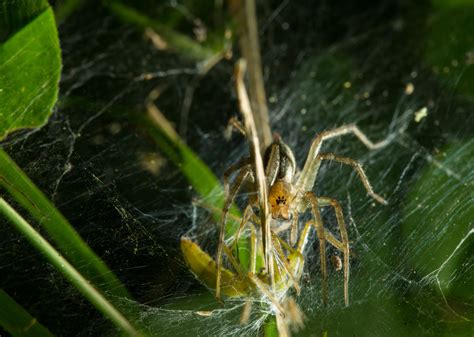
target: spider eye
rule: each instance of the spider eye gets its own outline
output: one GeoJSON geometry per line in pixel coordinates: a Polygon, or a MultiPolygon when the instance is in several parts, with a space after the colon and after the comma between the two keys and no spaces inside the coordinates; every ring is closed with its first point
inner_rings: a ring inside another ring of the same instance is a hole
{"type": "Polygon", "coordinates": [[[286,200],[285,197],[282,196],[278,196],[276,200],[277,205],[283,204],[284,205],[286,204],[286,200]]]}

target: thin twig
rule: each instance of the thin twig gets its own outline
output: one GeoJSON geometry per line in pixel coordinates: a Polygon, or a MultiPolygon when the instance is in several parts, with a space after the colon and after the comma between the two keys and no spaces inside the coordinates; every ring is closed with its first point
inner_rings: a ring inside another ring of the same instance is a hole
{"type": "Polygon", "coordinates": [[[263,83],[262,69],[258,36],[258,30],[255,0],[241,0],[238,16],[239,28],[239,42],[242,54],[248,65],[249,96],[254,118],[258,139],[260,140],[262,148],[266,148],[272,142],[271,129],[269,123],[268,108],[266,98],[265,89],[263,83]]]}
{"type": "Polygon", "coordinates": [[[235,71],[236,87],[241,112],[243,116],[248,142],[249,140],[250,151],[255,162],[255,170],[258,189],[258,193],[260,212],[260,220],[262,228],[262,237],[265,261],[266,267],[269,273],[271,285],[274,291],[274,280],[273,249],[272,244],[271,231],[268,214],[269,214],[268,197],[262,157],[260,151],[259,140],[257,136],[256,126],[254,121],[250,104],[244,82],[245,64],[245,60],[241,59],[236,63],[235,71]]]}

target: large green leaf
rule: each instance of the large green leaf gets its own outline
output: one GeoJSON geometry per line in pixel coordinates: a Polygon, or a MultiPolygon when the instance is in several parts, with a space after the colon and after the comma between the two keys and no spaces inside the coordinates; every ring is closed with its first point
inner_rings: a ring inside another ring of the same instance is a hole
{"type": "Polygon", "coordinates": [[[48,120],[57,97],[61,65],[61,58],[57,31],[53,11],[49,8],[31,22],[18,31],[0,46],[0,140],[13,131],[23,128],[33,128],[41,126],[48,120]]]}

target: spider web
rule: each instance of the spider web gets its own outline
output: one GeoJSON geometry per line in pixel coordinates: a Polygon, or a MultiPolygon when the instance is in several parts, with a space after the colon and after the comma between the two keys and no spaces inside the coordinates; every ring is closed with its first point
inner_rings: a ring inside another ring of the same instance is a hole
{"type": "MultiPolygon", "coordinates": [[[[473,256],[474,180],[473,96],[462,89],[473,75],[470,62],[439,44],[438,48],[448,55],[448,64],[430,62],[430,33],[416,28],[425,25],[431,12],[426,5],[386,1],[375,5],[351,1],[339,5],[319,1],[312,6],[296,1],[273,1],[259,7],[263,65],[272,126],[294,150],[299,167],[303,166],[312,138],[321,131],[354,122],[374,141],[388,138],[392,142],[382,150],[369,151],[354,137],[348,136],[325,143],[322,150],[360,160],[375,191],[390,201],[387,207],[371,201],[352,169],[335,163],[323,164],[314,191],[341,201],[351,242],[350,307],[343,307],[343,274],[329,268],[329,305],[322,305],[318,244],[314,236],[305,254],[306,264],[301,295],[295,299],[306,316],[305,327],[297,336],[410,336],[472,336],[474,332],[473,256]]],[[[215,223],[190,202],[197,194],[178,170],[130,118],[130,112],[143,113],[145,97],[156,86],[167,87],[157,104],[194,150],[220,178],[225,169],[247,153],[247,144],[239,135],[224,141],[223,132],[229,118],[238,114],[231,76],[232,64],[223,60],[198,82],[195,63],[156,49],[142,34],[111,15],[108,11],[90,3],[59,26],[64,63],[59,103],[48,125],[40,130],[15,134],[4,143],[6,150],[52,200],[91,246],[128,287],[137,301],[123,300],[125,305],[140,305],[140,320],[154,335],[199,336],[256,336],[270,312],[255,302],[250,322],[242,327],[239,322],[244,300],[227,301],[224,307],[216,304],[210,291],[201,286],[186,269],[179,248],[179,238],[190,231],[199,238],[200,244],[212,254],[217,236],[215,223]],[[192,85],[194,93],[189,114],[182,106],[192,85]]],[[[2,219],[0,247],[0,285],[55,334],[81,336],[116,335],[105,320],[2,219]]],[[[331,210],[322,212],[326,227],[337,235],[337,226],[331,210]]],[[[170,2],[166,5],[187,8],[185,3],[170,2]]],[[[329,248],[328,256],[339,254],[329,248]]]]}

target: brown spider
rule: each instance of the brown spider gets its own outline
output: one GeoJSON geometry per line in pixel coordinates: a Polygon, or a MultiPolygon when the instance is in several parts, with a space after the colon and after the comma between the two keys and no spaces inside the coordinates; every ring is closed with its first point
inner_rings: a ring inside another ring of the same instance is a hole
{"type": "MultiPolygon", "coordinates": [[[[319,242],[323,288],[322,286],[323,302],[327,304],[327,281],[326,240],[343,254],[344,276],[344,296],[345,306],[349,305],[349,256],[350,252],[348,236],[342,209],[338,201],[330,197],[318,196],[313,192],[315,182],[322,160],[335,161],[352,167],[358,175],[369,195],[381,204],[387,204],[384,198],[374,192],[361,165],[351,158],[338,156],[332,153],[320,153],[322,143],[326,140],[349,134],[353,134],[365,145],[370,149],[377,149],[387,145],[388,139],[374,144],[355,124],[350,124],[328,131],[324,131],[317,136],[312,143],[302,172],[298,172],[294,155],[290,148],[279,136],[275,136],[273,143],[266,149],[263,159],[268,197],[272,219],[272,233],[278,233],[291,227],[290,236],[290,245],[294,246],[297,239],[298,216],[310,207],[314,219],[307,223],[303,232],[307,232],[310,225],[315,227],[319,242]],[[335,212],[340,234],[340,240],[324,228],[320,211],[324,207],[332,207],[335,212]],[[274,226],[276,222],[284,223],[281,227],[274,226]]],[[[226,224],[228,211],[240,189],[244,185],[249,185],[251,191],[256,191],[256,176],[252,158],[247,157],[230,166],[224,173],[224,188],[226,197],[221,222],[221,232],[218,245],[217,262],[216,299],[220,300],[220,290],[222,262],[222,253],[225,245],[224,240],[224,224],[226,224]],[[238,172],[232,184],[228,183],[231,175],[238,172]]],[[[237,242],[241,231],[254,215],[252,207],[259,204],[253,197],[244,211],[240,227],[234,238],[234,243],[237,242]]],[[[246,131],[242,124],[235,119],[231,119],[230,123],[246,136],[246,131]]],[[[297,278],[289,275],[294,280],[293,284],[298,291],[297,278]]],[[[289,274],[292,268],[286,268],[289,274]]],[[[303,255],[303,250],[297,252],[303,255]]]]}

